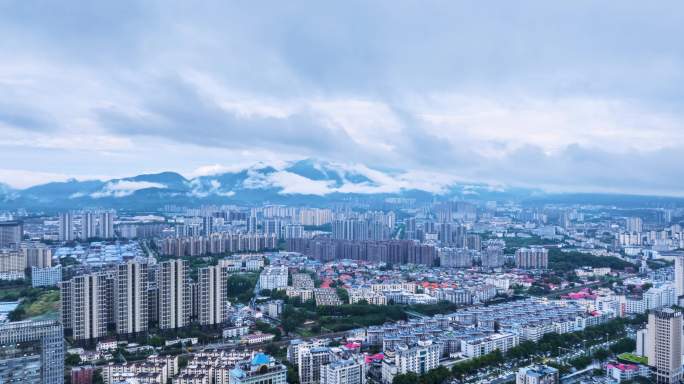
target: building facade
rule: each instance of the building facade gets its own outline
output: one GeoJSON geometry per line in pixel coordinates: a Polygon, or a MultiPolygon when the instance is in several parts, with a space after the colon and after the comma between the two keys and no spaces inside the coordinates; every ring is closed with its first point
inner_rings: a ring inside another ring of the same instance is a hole
{"type": "Polygon", "coordinates": [[[64,342],[63,329],[58,321],[22,321],[0,324],[0,375],[0,383],[26,383],[59,384],[64,383],[64,342]]]}
{"type": "Polygon", "coordinates": [[[189,281],[187,261],[177,259],[159,263],[158,279],[159,295],[159,327],[162,329],[170,329],[183,327],[189,325],[191,317],[191,294],[189,281]]]}

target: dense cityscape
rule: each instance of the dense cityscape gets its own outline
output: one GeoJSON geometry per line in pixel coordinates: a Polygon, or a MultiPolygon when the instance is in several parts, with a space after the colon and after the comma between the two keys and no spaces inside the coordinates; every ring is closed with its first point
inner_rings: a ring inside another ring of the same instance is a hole
{"type": "Polygon", "coordinates": [[[577,1],[291,0],[287,1],[173,0],[0,0],[0,384],[684,384],[684,1],[577,1]]]}
{"type": "Polygon", "coordinates": [[[509,201],[436,201],[421,204],[411,199],[388,198],[379,202],[347,202],[328,207],[275,205],[243,206],[165,206],[154,212],[134,212],[92,208],[54,212],[5,211],[0,222],[0,274],[2,286],[0,324],[3,360],[0,371],[3,382],[204,384],[265,383],[336,384],[439,382],[576,382],[594,376],[617,382],[642,379],[677,381],[681,374],[682,336],[681,298],[684,294],[684,209],[675,207],[624,208],[600,205],[553,205],[531,206],[509,201]]]}

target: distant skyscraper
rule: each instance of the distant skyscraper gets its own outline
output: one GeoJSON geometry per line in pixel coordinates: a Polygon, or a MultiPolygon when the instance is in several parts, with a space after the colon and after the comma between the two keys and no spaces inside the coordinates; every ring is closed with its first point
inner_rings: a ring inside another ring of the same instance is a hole
{"type": "Polygon", "coordinates": [[[255,216],[250,216],[248,219],[248,232],[254,234],[252,233],[257,233],[258,229],[258,224],[257,217],[255,216]]]}
{"type": "Polygon", "coordinates": [[[461,268],[468,268],[472,266],[473,258],[471,251],[467,249],[461,248],[451,248],[445,247],[443,248],[439,248],[438,255],[439,253],[440,264],[442,267],[461,268]]]}
{"type": "Polygon", "coordinates": [[[158,279],[157,284],[159,288],[159,328],[164,329],[170,329],[183,327],[189,324],[191,316],[191,293],[189,284],[188,269],[187,263],[183,260],[177,259],[159,263],[158,279]]]}
{"type": "Polygon", "coordinates": [[[206,237],[207,236],[214,232],[214,217],[213,217],[209,215],[203,217],[202,228],[203,226],[203,233],[206,237]]]}
{"type": "Polygon", "coordinates": [[[23,236],[23,226],[22,222],[18,221],[0,221],[0,248],[7,248],[18,249],[22,240],[23,236]]]}
{"type": "Polygon", "coordinates": [[[675,260],[674,267],[675,281],[674,285],[675,285],[676,294],[678,297],[684,295],[684,256],[676,256],[674,262],[675,260]]]}
{"type": "Polygon", "coordinates": [[[134,261],[128,261],[118,265],[115,277],[115,287],[114,298],[116,329],[118,334],[127,334],[145,332],[148,328],[148,264],[134,261]]]}
{"type": "Polygon", "coordinates": [[[59,214],[59,241],[70,241],[74,240],[73,216],[71,212],[63,212],[59,214]]]}
{"type": "Polygon", "coordinates": [[[446,246],[454,244],[453,231],[452,224],[445,222],[440,224],[438,238],[442,245],[446,246]]]}
{"type": "Polygon", "coordinates": [[[503,266],[505,262],[504,253],[502,247],[493,245],[489,245],[481,254],[481,261],[482,267],[489,268],[498,268],[503,266]]]}
{"type": "Polygon", "coordinates": [[[277,238],[281,238],[281,232],[282,224],[281,220],[275,219],[267,219],[269,220],[264,220],[263,225],[263,230],[264,234],[269,235],[275,234],[277,238]]]}
{"type": "Polygon", "coordinates": [[[113,225],[114,213],[110,211],[100,213],[99,224],[99,237],[106,239],[114,238],[114,227],[113,225]]]}
{"type": "Polygon", "coordinates": [[[97,338],[106,336],[109,317],[109,305],[107,276],[103,272],[77,276],[68,281],[60,282],[60,291],[62,322],[65,328],[72,329],[74,339],[81,340],[97,338]]]}
{"type": "Polygon", "coordinates": [[[25,256],[26,260],[26,267],[30,268],[35,267],[43,268],[52,266],[52,254],[51,249],[47,246],[43,244],[39,243],[24,243],[21,248],[21,250],[25,256]]]}
{"type": "Polygon", "coordinates": [[[199,322],[203,325],[210,325],[223,323],[227,320],[228,298],[227,287],[228,273],[226,268],[219,266],[209,266],[211,267],[200,268],[198,273],[199,283],[199,291],[198,296],[199,306],[198,310],[199,314],[199,322]]]}
{"type": "Polygon", "coordinates": [[[64,340],[63,329],[58,321],[22,321],[0,324],[0,383],[21,383],[60,384],[64,382],[64,340]]]}
{"type": "Polygon", "coordinates": [[[284,228],[284,238],[287,239],[296,239],[303,238],[304,236],[304,229],[303,225],[293,224],[289,224],[291,225],[286,225],[284,228]]]}
{"type": "Polygon", "coordinates": [[[91,238],[97,237],[97,222],[95,218],[95,214],[92,212],[85,212],[82,214],[81,225],[81,231],[82,235],[81,238],[85,240],[91,238]]]}
{"type": "Polygon", "coordinates": [[[371,221],[368,225],[369,236],[368,237],[369,240],[380,241],[389,239],[389,228],[383,223],[379,221],[371,221]]]}
{"type": "Polygon", "coordinates": [[[647,328],[648,340],[647,344],[648,354],[648,363],[653,369],[654,378],[656,383],[670,384],[678,382],[682,377],[682,313],[669,308],[656,310],[649,313],[649,319],[647,328]]]}
{"type": "Polygon", "coordinates": [[[411,240],[412,240],[417,238],[416,233],[417,228],[416,226],[416,222],[415,218],[407,218],[405,222],[405,238],[411,240]]]}
{"type": "Polygon", "coordinates": [[[358,241],[368,240],[369,231],[368,228],[368,224],[365,220],[353,219],[347,219],[343,220],[335,220],[333,223],[333,239],[343,240],[358,241]]]}
{"type": "Polygon", "coordinates": [[[515,251],[515,262],[517,268],[530,269],[544,269],[548,268],[548,250],[542,247],[533,247],[529,248],[520,248],[515,251]]]}
{"type": "Polygon", "coordinates": [[[626,228],[627,232],[634,233],[639,233],[643,231],[643,222],[641,218],[639,217],[628,217],[626,223],[626,228]]]}

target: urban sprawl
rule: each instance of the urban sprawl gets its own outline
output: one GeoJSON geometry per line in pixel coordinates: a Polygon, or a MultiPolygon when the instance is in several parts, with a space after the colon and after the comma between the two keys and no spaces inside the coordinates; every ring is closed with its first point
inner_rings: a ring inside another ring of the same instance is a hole
{"type": "Polygon", "coordinates": [[[673,207],[622,208],[600,205],[523,205],[515,202],[443,201],[420,203],[408,198],[387,198],[380,204],[345,202],[328,207],[271,205],[255,206],[167,206],[151,213],[99,208],[42,212],[26,210],[0,212],[0,383],[211,384],[301,384],[516,383],[520,384],[653,382],[674,383],[682,379],[684,280],[684,209],[673,207]]]}

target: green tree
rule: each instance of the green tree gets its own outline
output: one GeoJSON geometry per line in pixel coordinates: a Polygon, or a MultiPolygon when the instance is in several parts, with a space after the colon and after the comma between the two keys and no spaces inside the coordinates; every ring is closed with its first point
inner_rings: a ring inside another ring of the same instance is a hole
{"type": "Polygon", "coordinates": [[[392,384],[414,384],[418,383],[418,375],[412,372],[409,372],[409,373],[397,375],[393,378],[392,384]]]}
{"type": "Polygon", "coordinates": [[[65,365],[70,366],[75,366],[80,364],[81,362],[80,356],[77,354],[67,354],[65,360],[65,365]]]}

